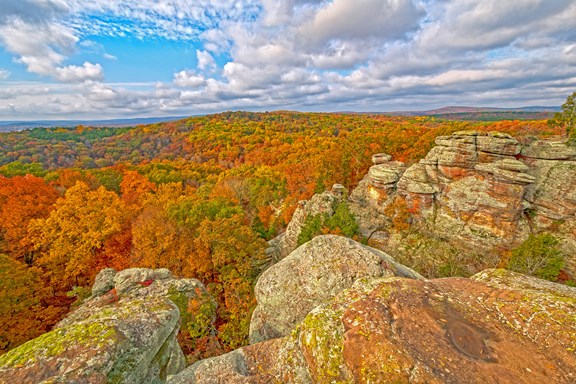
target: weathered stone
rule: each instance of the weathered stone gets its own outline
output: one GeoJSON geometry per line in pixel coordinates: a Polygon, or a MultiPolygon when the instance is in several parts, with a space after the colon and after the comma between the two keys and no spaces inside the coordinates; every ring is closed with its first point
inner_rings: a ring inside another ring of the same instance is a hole
{"type": "Polygon", "coordinates": [[[517,140],[508,135],[498,133],[494,133],[487,136],[477,136],[477,150],[482,152],[498,154],[503,155],[514,156],[520,153],[521,147],[517,140]]]}
{"type": "Polygon", "coordinates": [[[331,191],[336,197],[340,199],[344,199],[347,195],[347,192],[345,187],[341,184],[334,184],[331,189],[331,191]]]}
{"type": "Polygon", "coordinates": [[[349,289],[340,293],[332,300],[312,310],[289,336],[256,344],[206,362],[201,362],[176,377],[184,379],[169,384],[242,382],[249,383],[369,383],[493,383],[506,384],[552,382],[557,383],[572,383],[576,381],[576,320],[576,289],[562,286],[502,270],[487,270],[469,279],[455,278],[424,281],[398,278],[359,280],[349,289]]]}
{"type": "Polygon", "coordinates": [[[541,215],[553,220],[565,220],[576,217],[576,161],[535,160],[529,161],[530,173],[534,175],[536,179],[535,183],[529,187],[526,195],[526,199],[531,202],[536,210],[536,215],[541,215]]]}
{"type": "Polygon", "coordinates": [[[568,145],[564,142],[552,141],[546,141],[542,140],[540,141],[536,141],[522,148],[521,152],[522,156],[538,159],[549,160],[576,160],[576,147],[568,145]]]}
{"type": "Polygon", "coordinates": [[[101,295],[109,291],[114,288],[114,278],[116,274],[115,270],[111,268],[105,268],[100,271],[96,277],[96,278],[91,291],[92,295],[91,297],[96,297],[101,295]]]}
{"type": "Polygon", "coordinates": [[[533,183],[537,178],[526,173],[523,173],[530,168],[523,163],[517,160],[511,159],[503,159],[492,163],[478,164],[475,166],[475,170],[493,175],[497,180],[513,184],[527,185],[533,183]]]}
{"type": "Polygon", "coordinates": [[[377,153],[379,154],[374,154],[372,157],[372,161],[374,165],[376,165],[388,162],[392,160],[392,156],[389,155],[384,153],[377,153]]]}
{"type": "Polygon", "coordinates": [[[429,178],[424,164],[418,163],[405,170],[407,171],[402,176],[397,185],[398,191],[405,193],[428,194],[433,194],[440,191],[439,187],[434,184],[429,178]]]}
{"type": "Polygon", "coordinates": [[[368,174],[368,178],[373,186],[377,186],[382,188],[393,187],[405,170],[405,164],[401,162],[395,162],[389,161],[389,162],[373,166],[369,169],[368,174]]]}
{"type": "Polygon", "coordinates": [[[259,278],[255,287],[257,306],[253,313],[250,329],[250,342],[253,343],[287,335],[294,326],[302,320],[311,309],[331,298],[344,289],[350,287],[356,279],[367,277],[400,276],[419,278],[417,273],[395,262],[391,257],[384,253],[346,238],[332,235],[324,235],[315,238],[297,249],[288,256],[264,272],[259,278]]]}
{"type": "Polygon", "coordinates": [[[214,322],[215,303],[199,281],[192,279],[173,279],[168,270],[155,270],[134,268],[116,273],[113,269],[103,270],[97,277],[92,296],[61,322],[50,332],[30,341],[0,357],[0,383],[87,383],[164,383],[169,375],[173,375],[185,368],[185,358],[176,339],[180,325],[180,314],[188,310],[187,317],[194,320],[198,314],[188,308],[189,300],[200,301],[211,300],[212,318],[214,322]],[[110,290],[104,293],[111,281],[115,282],[110,290]]]}
{"type": "Polygon", "coordinates": [[[332,216],[338,203],[345,200],[345,196],[341,194],[330,191],[315,195],[308,201],[301,201],[299,206],[294,213],[291,220],[284,233],[268,242],[269,248],[265,251],[274,261],[278,261],[297,248],[298,240],[301,230],[305,222],[306,218],[322,214],[332,216]]]}

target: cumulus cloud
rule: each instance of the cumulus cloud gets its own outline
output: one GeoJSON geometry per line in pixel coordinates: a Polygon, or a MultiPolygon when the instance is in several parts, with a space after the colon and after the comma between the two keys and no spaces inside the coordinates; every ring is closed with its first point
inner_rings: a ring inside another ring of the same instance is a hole
{"type": "Polygon", "coordinates": [[[99,81],[103,80],[103,72],[102,68],[100,64],[94,64],[86,62],[81,66],[77,66],[73,65],[62,67],[56,67],[56,78],[61,81],[66,82],[80,82],[92,80],[93,81],[99,81]]]}
{"type": "Polygon", "coordinates": [[[61,66],[67,57],[74,53],[76,44],[79,40],[72,29],[55,21],[55,16],[64,14],[70,10],[63,1],[55,0],[38,1],[26,0],[18,3],[8,0],[8,11],[0,20],[0,41],[8,51],[14,53],[18,62],[24,64],[29,72],[45,76],[50,76],[65,82],[73,82],[102,79],[102,67],[98,64],[85,63],[81,66],[61,66]],[[25,6],[25,11],[21,8],[25,6]]]}
{"type": "Polygon", "coordinates": [[[199,75],[192,71],[184,70],[174,74],[174,79],[173,81],[176,86],[181,87],[190,87],[194,88],[199,87],[206,84],[206,80],[203,75],[199,75]]]}
{"type": "MultiPolygon", "coordinates": [[[[576,87],[576,3],[572,0],[357,0],[143,0],[136,2],[129,0],[5,0],[0,18],[0,43],[29,71],[59,81],[62,88],[50,86],[50,91],[58,93],[42,107],[52,115],[75,109],[82,113],[106,110],[112,114],[177,114],[212,112],[230,109],[383,110],[428,108],[458,103],[509,106],[527,104],[560,104],[576,87]],[[177,40],[196,54],[196,67],[159,68],[161,79],[172,75],[172,81],[162,83],[153,78],[146,84],[105,84],[102,64],[89,62],[79,65],[70,62],[78,52],[89,52],[107,60],[106,66],[113,66],[115,58],[100,44],[88,40],[88,36],[165,40],[177,40]]],[[[36,97],[21,87],[10,87],[0,92],[0,98],[6,99],[16,88],[23,93],[10,99],[13,107],[0,109],[0,116],[30,111],[48,97],[36,97]]]]}

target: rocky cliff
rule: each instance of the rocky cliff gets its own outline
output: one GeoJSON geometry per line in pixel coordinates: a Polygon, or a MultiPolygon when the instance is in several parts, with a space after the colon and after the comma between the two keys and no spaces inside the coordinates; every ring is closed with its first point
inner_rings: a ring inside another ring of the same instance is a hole
{"type": "MultiPolygon", "coordinates": [[[[374,157],[374,165],[351,196],[350,203],[365,236],[385,242],[390,233],[390,206],[404,207],[410,225],[416,229],[463,248],[479,250],[506,249],[518,244],[532,233],[551,231],[562,240],[562,245],[568,255],[576,254],[576,148],[557,141],[535,141],[523,145],[507,134],[467,131],[436,138],[436,146],[419,162],[407,168],[401,163],[392,161],[389,156],[379,155],[374,157]]],[[[576,258],[568,258],[567,270],[576,275],[576,258]]]]}
{"type": "Polygon", "coordinates": [[[98,275],[92,291],[92,296],[55,327],[52,331],[32,340],[0,357],[0,384],[28,383],[164,383],[168,376],[178,373],[187,365],[176,338],[184,316],[189,323],[201,326],[213,320],[216,304],[199,281],[192,279],[175,279],[168,270],[130,269],[119,272],[107,268],[98,275]],[[193,303],[200,305],[187,305],[193,303]]]}

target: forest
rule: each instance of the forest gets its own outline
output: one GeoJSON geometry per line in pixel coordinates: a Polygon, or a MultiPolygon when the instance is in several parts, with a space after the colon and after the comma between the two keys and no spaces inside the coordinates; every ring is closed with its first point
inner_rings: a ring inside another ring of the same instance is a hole
{"type": "Polygon", "coordinates": [[[564,128],[549,126],[545,120],[461,121],[429,117],[402,117],[378,115],[277,112],[266,113],[228,112],[164,123],[126,128],[94,128],[88,127],[36,129],[0,134],[0,354],[5,352],[47,331],[87,295],[97,273],[104,267],[119,269],[131,267],[168,268],[177,276],[197,278],[204,283],[218,303],[216,328],[203,335],[193,335],[193,330],[181,331],[180,340],[190,362],[232,350],[246,344],[251,313],[255,305],[253,285],[258,275],[270,262],[265,254],[266,242],[283,231],[299,202],[340,182],[351,191],[370,168],[373,153],[386,153],[409,164],[416,162],[430,150],[436,137],[463,130],[498,131],[511,134],[520,140],[564,134],[564,128]]]}

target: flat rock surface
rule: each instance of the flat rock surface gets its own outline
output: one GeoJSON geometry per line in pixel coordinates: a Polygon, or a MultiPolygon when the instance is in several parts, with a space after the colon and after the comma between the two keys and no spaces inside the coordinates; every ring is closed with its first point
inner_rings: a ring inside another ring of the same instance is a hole
{"type": "Polygon", "coordinates": [[[428,280],[393,278],[357,281],[352,288],[342,292],[332,300],[312,310],[289,336],[253,345],[207,362],[201,362],[177,375],[175,383],[310,383],[497,383],[501,384],[546,383],[576,383],[576,289],[501,270],[486,270],[469,279],[459,278],[428,280]]]}

